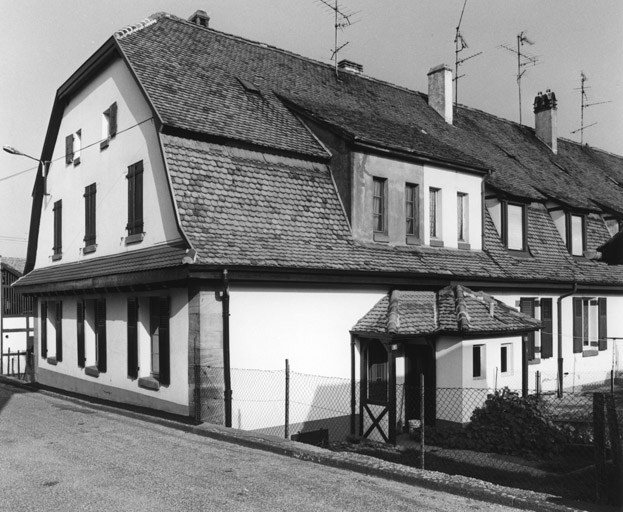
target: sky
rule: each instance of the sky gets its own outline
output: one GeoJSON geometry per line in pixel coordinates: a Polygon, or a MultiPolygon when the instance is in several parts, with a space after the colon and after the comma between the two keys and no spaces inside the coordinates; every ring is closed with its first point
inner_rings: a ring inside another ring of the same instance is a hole
{"type": "MultiPolygon", "coordinates": [[[[339,10],[350,15],[350,25],[339,31],[339,59],[347,59],[363,65],[365,75],[427,93],[427,71],[441,63],[455,66],[455,38],[457,26],[468,47],[461,51],[460,58],[466,59],[459,69],[458,102],[519,123],[519,98],[517,82],[517,36],[522,33],[528,38],[520,50],[536,60],[536,65],[522,66],[522,124],[534,127],[532,104],[535,94],[550,88],[558,98],[558,136],[580,142],[581,118],[581,72],[587,77],[583,143],[623,156],[623,0],[339,0],[339,10]]],[[[128,0],[0,0],[0,146],[10,145],[35,158],[40,157],[55,94],[64,81],[117,30],[140,21],[154,13],[164,11],[186,19],[200,8],[210,14],[210,28],[278,47],[323,62],[330,62],[334,45],[334,16],[325,2],[333,4],[335,0],[128,0]]],[[[36,161],[0,151],[0,256],[25,257],[36,161]]]]}

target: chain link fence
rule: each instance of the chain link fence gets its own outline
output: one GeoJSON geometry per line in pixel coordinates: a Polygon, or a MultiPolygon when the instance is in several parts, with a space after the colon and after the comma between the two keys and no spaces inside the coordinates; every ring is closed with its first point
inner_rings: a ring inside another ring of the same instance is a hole
{"type": "MultiPolygon", "coordinates": [[[[397,384],[395,396],[395,443],[385,443],[376,433],[389,429],[388,415],[381,412],[392,404],[376,404],[374,409],[362,394],[360,383],[345,379],[303,374],[284,370],[272,371],[231,369],[232,407],[232,427],[325,446],[336,451],[352,451],[415,467],[478,478],[492,483],[553,494],[568,499],[617,503],[621,498],[620,436],[623,431],[623,386],[612,381],[574,392],[566,392],[560,398],[552,391],[534,393],[522,398],[521,392],[507,389],[423,388],[397,384]],[[596,414],[595,396],[606,397],[613,411],[596,414]]],[[[224,424],[224,373],[222,368],[196,367],[196,377],[200,385],[197,400],[197,414],[203,421],[224,424]]]]}

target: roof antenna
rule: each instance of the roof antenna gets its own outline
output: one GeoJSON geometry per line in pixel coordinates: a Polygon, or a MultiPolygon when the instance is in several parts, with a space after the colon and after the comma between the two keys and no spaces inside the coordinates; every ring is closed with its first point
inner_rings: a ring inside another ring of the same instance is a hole
{"type": "Polygon", "coordinates": [[[333,12],[335,21],[334,26],[334,48],[332,51],[331,60],[334,60],[335,71],[336,77],[339,78],[338,71],[338,59],[339,51],[349,43],[347,42],[338,47],[338,30],[343,30],[352,24],[351,19],[357,12],[347,12],[339,7],[338,0],[334,0],[332,5],[329,0],[316,0],[321,4],[333,12]]]}
{"type": "Polygon", "coordinates": [[[524,44],[534,45],[534,42],[529,39],[526,34],[526,31],[522,31],[517,36],[517,47],[516,49],[507,43],[498,46],[517,55],[517,79],[519,95],[519,124],[522,125],[521,96],[521,79],[526,70],[522,70],[525,66],[538,64],[538,57],[521,50],[524,44]]]}
{"type": "Polygon", "coordinates": [[[468,44],[460,32],[460,27],[465,10],[467,0],[465,0],[459,21],[459,22],[456,28],[455,43],[455,75],[454,79],[455,83],[455,108],[458,103],[458,80],[466,75],[459,75],[459,66],[466,61],[483,53],[482,51],[468,57],[459,60],[459,53],[464,49],[468,48],[468,44]]]}
{"type": "Polygon", "coordinates": [[[581,127],[569,133],[574,134],[580,131],[580,142],[582,147],[584,145],[583,140],[583,131],[586,129],[599,123],[596,122],[584,127],[584,110],[591,106],[608,103],[611,103],[611,101],[604,101],[592,103],[588,103],[588,98],[585,90],[591,87],[585,87],[584,83],[588,80],[584,72],[581,72],[581,87],[574,90],[581,90],[581,127]]]}

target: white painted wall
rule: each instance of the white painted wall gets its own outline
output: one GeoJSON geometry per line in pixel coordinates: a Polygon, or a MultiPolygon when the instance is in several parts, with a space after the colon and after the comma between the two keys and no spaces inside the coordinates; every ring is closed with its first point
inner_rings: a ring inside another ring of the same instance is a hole
{"type": "Polygon", "coordinates": [[[179,239],[174,212],[154,122],[150,120],[152,113],[124,63],[117,59],[97,76],[75,97],[71,99],[64,112],[54,150],[47,183],[48,196],[44,198],[39,235],[36,267],[72,262],[140,249],[156,244],[179,239]],[[145,239],[140,243],[125,246],[127,216],[127,174],[129,166],[142,160],[144,164],[144,199],[145,239]],[[96,182],[96,220],[97,248],[94,253],[83,254],[85,227],[84,187],[96,182]],[[53,206],[58,199],[63,201],[63,222],[62,259],[52,263],[53,233],[53,206]],[[118,108],[118,133],[106,149],[100,149],[103,114],[116,101],[118,108]],[[65,137],[81,129],[82,139],[79,165],[65,164],[65,137]]]}
{"type": "MultiPolygon", "coordinates": [[[[146,330],[149,322],[148,299],[150,295],[157,296],[157,292],[134,294],[117,294],[105,296],[106,302],[107,371],[96,378],[86,375],[84,369],[78,367],[77,356],[77,330],[76,303],[84,297],[63,297],[63,360],[56,365],[52,365],[42,358],[37,350],[39,368],[102,386],[107,386],[183,405],[188,405],[188,310],[186,289],[172,289],[167,291],[171,298],[170,323],[170,344],[171,384],[156,391],[144,389],[138,386],[138,380],[131,380],[127,375],[127,300],[129,296],[138,297],[141,303],[140,322],[147,323],[140,328],[139,351],[139,359],[141,366],[140,376],[150,375],[148,365],[150,345],[146,330]]],[[[87,359],[86,366],[95,365],[95,355],[92,319],[88,316],[85,323],[85,344],[87,359]]],[[[48,322],[48,356],[55,356],[55,338],[48,322]]],[[[86,300],[93,300],[96,296],[87,296],[86,300]]],[[[48,313],[53,314],[49,307],[48,313]]]]}

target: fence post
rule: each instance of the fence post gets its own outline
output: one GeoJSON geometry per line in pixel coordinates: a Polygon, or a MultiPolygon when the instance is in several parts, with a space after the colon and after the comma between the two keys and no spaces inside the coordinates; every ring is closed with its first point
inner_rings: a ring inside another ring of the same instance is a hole
{"type": "MultiPolygon", "coordinates": [[[[613,393],[605,396],[605,400],[608,426],[610,443],[614,468],[615,481],[621,482],[623,478],[623,453],[621,450],[621,446],[619,428],[617,417],[617,411],[615,405],[613,393]]],[[[621,499],[618,495],[616,499],[621,499]]]]}
{"type": "Polygon", "coordinates": [[[537,398],[538,399],[540,398],[541,390],[541,372],[536,370],[535,375],[535,390],[537,398]]]}
{"type": "Polygon", "coordinates": [[[420,418],[421,440],[421,444],[420,448],[421,452],[421,469],[425,469],[425,380],[423,372],[420,376],[420,418]]]}
{"type": "Polygon", "coordinates": [[[20,378],[21,370],[20,352],[18,350],[17,355],[17,360],[18,370],[17,375],[18,379],[20,378]]]}
{"type": "Polygon", "coordinates": [[[290,374],[289,361],[287,358],[285,361],[285,421],[284,426],[285,438],[289,440],[289,411],[290,401],[289,397],[290,387],[290,374]]]}
{"type": "Polygon", "coordinates": [[[199,365],[195,363],[194,367],[195,401],[195,419],[198,423],[202,420],[201,415],[201,374],[199,365]]]}
{"type": "Polygon", "coordinates": [[[593,418],[595,466],[596,496],[596,502],[601,503],[605,495],[605,431],[604,402],[604,395],[601,393],[593,393],[593,418]]]}

